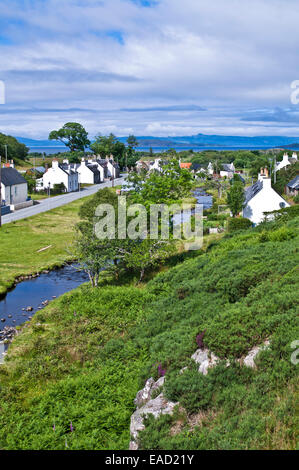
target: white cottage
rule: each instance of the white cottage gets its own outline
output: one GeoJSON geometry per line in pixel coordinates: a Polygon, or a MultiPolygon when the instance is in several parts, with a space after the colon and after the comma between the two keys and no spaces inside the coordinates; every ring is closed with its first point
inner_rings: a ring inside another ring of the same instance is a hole
{"type": "Polygon", "coordinates": [[[220,176],[222,177],[233,178],[235,172],[235,168],[233,163],[229,164],[222,164],[222,168],[220,171],[220,176]]]}
{"type": "Polygon", "coordinates": [[[78,191],[79,188],[78,181],[78,173],[74,165],[70,165],[66,160],[63,164],[59,164],[58,159],[53,159],[52,163],[52,167],[47,170],[43,176],[42,181],[42,185],[37,189],[46,189],[48,188],[53,189],[55,184],[64,184],[66,192],[78,191]]]}
{"type": "Polygon", "coordinates": [[[6,206],[10,206],[10,210],[17,210],[26,207],[30,206],[33,204],[32,200],[28,200],[28,187],[26,179],[13,167],[6,167],[1,169],[1,194],[2,204],[6,206]]]}
{"type": "Polygon", "coordinates": [[[104,168],[95,162],[91,160],[86,161],[83,157],[80,165],[79,166],[78,164],[76,169],[79,175],[79,183],[82,184],[98,184],[104,181],[104,168]]]}
{"type": "Polygon", "coordinates": [[[271,178],[269,177],[268,168],[263,168],[260,173],[257,182],[248,188],[245,192],[245,203],[242,215],[246,218],[250,219],[253,224],[258,224],[264,220],[264,213],[269,212],[287,207],[290,205],[271,187],[271,178]]]}
{"type": "Polygon", "coordinates": [[[288,166],[289,165],[291,165],[291,163],[289,159],[289,157],[287,153],[285,153],[281,162],[277,163],[276,168],[275,166],[275,171],[278,171],[288,166]]]}

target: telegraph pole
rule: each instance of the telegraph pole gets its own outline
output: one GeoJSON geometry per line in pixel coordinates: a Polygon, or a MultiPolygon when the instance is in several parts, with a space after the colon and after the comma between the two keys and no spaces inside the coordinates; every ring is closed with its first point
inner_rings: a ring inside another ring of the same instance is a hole
{"type": "Polygon", "coordinates": [[[5,149],[5,154],[6,162],[7,164],[7,144],[4,145],[5,149]]]}

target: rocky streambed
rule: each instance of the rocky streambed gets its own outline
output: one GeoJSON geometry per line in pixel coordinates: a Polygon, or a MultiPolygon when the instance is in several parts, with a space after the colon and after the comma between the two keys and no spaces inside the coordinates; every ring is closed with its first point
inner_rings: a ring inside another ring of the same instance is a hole
{"type": "Polygon", "coordinates": [[[2,343],[0,350],[0,363],[3,362],[3,344],[10,343],[17,331],[16,327],[23,324],[27,321],[30,321],[35,313],[48,305],[54,299],[88,281],[88,277],[85,272],[78,270],[78,266],[68,265],[63,266],[63,267],[49,271],[45,271],[40,274],[35,274],[19,278],[16,286],[5,295],[0,298],[0,344],[2,343]]]}

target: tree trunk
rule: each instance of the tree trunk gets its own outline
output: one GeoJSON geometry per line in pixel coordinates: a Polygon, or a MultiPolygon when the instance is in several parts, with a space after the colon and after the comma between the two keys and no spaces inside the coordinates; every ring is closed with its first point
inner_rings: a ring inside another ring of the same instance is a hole
{"type": "Polygon", "coordinates": [[[140,272],[139,284],[141,281],[142,283],[142,281],[144,277],[145,271],[144,267],[140,272]]]}

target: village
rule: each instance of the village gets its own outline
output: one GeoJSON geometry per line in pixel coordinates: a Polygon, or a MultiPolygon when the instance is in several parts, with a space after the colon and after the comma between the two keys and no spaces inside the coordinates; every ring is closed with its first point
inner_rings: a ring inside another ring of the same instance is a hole
{"type": "MultiPolygon", "coordinates": [[[[35,197],[29,196],[27,174],[35,174],[33,193],[49,197],[58,194],[79,192],[82,188],[101,184],[110,180],[112,185],[121,175],[120,166],[112,154],[104,158],[94,155],[83,156],[80,163],[70,163],[66,157],[61,161],[54,157],[50,165],[34,167],[26,172],[16,170],[13,160],[3,164],[1,170],[1,215],[4,216],[10,213],[38,204],[35,197]]],[[[299,174],[285,183],[284,194],[280,195],[273,189],[271,179],[276,181],[276,175],[296,166],[298,159],[296,151],[290,157],[286,151],[281,161],[275,164],[271,174],[270,169],[266,167],[261,168],[256,180],[248,175],[245,170],[237,170],[233,163],[222,163],[219,168],[210,161],[206,166],[179,160],[180,168],[187,170],[192,173],[194,180],[194,186],[212,190],[217,187],[217,195],[221,200],[222,192],[226,193],[229,187],[228,182],[232,183],[238,181],[244,185],[244,199],[241,210],[236,214],[250,220],[253,225],[259,224],[264,218],[266,213],[291,206],[287,199],[298,197],[299,185],[299,174]]],[[[158,157],[152,160],[146,159],[137,160],[135,166],[128,168],[123,168],[122,177],[136,173],[146,176],[154,172],[163,172],[163,167],[169,163],[169,158],[158,157]]],[[[118,193],[125,194],[134,189],[125,179],[118,193]]],[[[228,207],[223,199],[220,210],[224,211],[228,207]]],[[[210,233],[217,231],[217,227],[210,227],[210,233]]]]}

